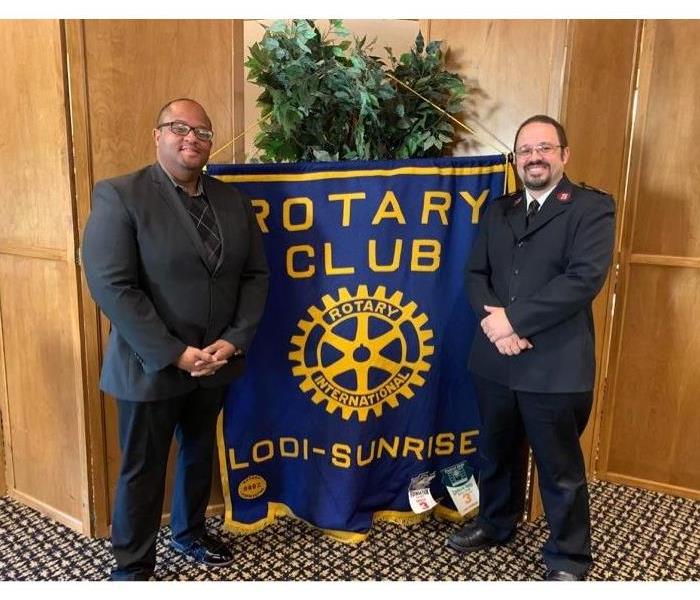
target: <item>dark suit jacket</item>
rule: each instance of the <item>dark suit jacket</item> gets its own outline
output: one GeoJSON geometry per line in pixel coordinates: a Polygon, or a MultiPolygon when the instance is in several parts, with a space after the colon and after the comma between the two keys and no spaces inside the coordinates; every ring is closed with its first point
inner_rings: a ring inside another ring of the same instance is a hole
{"type": "Polygon", "coordinates": [[[120,399],[148,401],[184,394],[198,387],[218,387],[229,383],[243,371],[243,358],[232,359],[213,376],[194,378],[172,364],[188,345],[202,348],[219,338],[225,339],[244,351],[248,349],[263,311],[268,287],[269,274],[260,232],[250,202],[231,186],[203,174],[203,187],[218,221],[222,239],[221,257],[213,273],[207,266],[202,241],[174,186],[160,166],[155,164],[131,174],[98,182],[94,187],[92,211],[85,228],[82,251],[83,267],[92,296],[111,322],[112,329],[102,369],[101,389],[120,399]]]}
{"type": "Polygon", "coordinates": [[[487,315],[484,305],[505,307],[507,316],[517,334],[530,340],[535,347],[513,357],[501,355],[479,327],[473,342],[469,362],[470,371],[519,391],[554,393],[583,392],[592,390],[595,376],[594,333],[591,303],[603,285],[610,264],[614,241],[614,202],[611,196],[595,190],[574,185],[565,176],[550,194],[528,230],[525,222],[526,202],[524,191],[499,198],[491,204],[484,217],[467,266],[466,279],[470,303],[480,319],[487,315]]]}

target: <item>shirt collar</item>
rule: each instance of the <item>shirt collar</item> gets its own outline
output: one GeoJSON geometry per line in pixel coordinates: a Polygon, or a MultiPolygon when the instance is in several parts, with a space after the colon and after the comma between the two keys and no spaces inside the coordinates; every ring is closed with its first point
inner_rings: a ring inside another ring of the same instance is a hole
{"type": "Polygon", "coordinates": [[[558,182],[549,188],[538,198],[534,198],[531,194],[529,190],[525,187],[525,193],[527,204],[526,208],[528,208],[533,200],[537,200],[541,209],[545,202],[551,193],[557,186],[560,183],[558,182]]]}
{"type": "MultiPolygon", "coordinates": [[[[174,186],[175,188],[184,192],[189,195],[187,191],[179,184],[162,164],[158,163],[160,167],[174,186]]],[[[204,192],[201,174],[198,178],[196,192],[193,196],[199,196],[204,195],[204,192]]]]}

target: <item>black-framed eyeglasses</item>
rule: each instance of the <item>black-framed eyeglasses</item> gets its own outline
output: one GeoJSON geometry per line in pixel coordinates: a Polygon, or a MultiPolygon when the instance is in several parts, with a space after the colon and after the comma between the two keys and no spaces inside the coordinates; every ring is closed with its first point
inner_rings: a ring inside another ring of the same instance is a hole
{"type": "Polygon", "coordinates": [[[179,136],[185,137],[191,131],[193,131],[196,138],[202,141],[211,141],[213,137],[213,131],[202,127],[193,127],[181,121],[173,121],[159,124],[155,127],[158,129],[168,126],[171,132],[179,136]]]}
{"type": "Polygon", "coordinates": [[[531,156],[535,152],[539,153],[542,156],[548,156],[552,154],[555,149],[564,147],[561,145],[553,145],[544,143],[533,146],[525,146],[515,149],[514,153],[519,158],[525,158],[531,156]]]}

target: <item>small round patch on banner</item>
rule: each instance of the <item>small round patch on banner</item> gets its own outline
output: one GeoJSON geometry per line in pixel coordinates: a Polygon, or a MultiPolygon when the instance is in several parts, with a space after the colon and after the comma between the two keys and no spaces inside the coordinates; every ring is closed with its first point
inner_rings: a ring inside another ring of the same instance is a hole
{"type": "Polygon", "coordinates": [[[238,493],[241,498],[246,499],[254,499],[263,495],[267,488],[267,484],[265,479],[258,475],[251,475],[241,481],[238,486],[238,493]]]}

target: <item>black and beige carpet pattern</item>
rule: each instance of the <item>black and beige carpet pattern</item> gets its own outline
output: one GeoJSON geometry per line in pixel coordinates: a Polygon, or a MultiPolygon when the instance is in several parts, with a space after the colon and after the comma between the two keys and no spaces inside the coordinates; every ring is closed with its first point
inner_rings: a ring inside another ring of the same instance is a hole
{"type": "MultiPolygon", "coordinates": [[[[247,536],[225,535],[238,558],[232,567],[209,570],[168,549],[169,528],[164,527],[159,535],[156,577],[161,580],[333,581],[344,580],[424,580],[428,581],[485,580],[541,580],[544,569],[539,550],[548,535],[543,518],[534,523],[521,525],[514,540],[506,546],[461,556],[445,546],[446,535],[458,528],[457,524],[428,520],[412,526],[378,523],[367,540],[359,545],[348,545],[329,539],[320,532],[292,518],[284,518],[261,532],[247,536]]],[[[587,579],[605,581],[700,581],[700,502],[603,482],[595,482],[590,485],[594,565],[587,579]]],[[[6,497],[0,499],[0,580],[5,581],[93,581],[107,579],[112,562],[109,540],[91,540],[6,497]]],[[[221,529],[221,516],[207,520],[211,530],[221,529]]]]}

